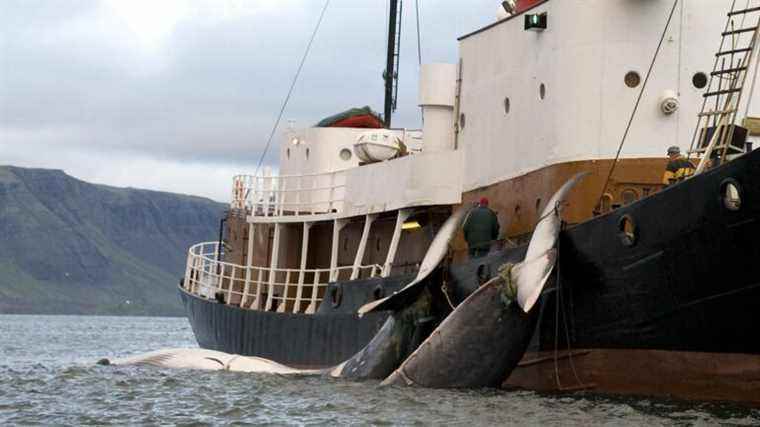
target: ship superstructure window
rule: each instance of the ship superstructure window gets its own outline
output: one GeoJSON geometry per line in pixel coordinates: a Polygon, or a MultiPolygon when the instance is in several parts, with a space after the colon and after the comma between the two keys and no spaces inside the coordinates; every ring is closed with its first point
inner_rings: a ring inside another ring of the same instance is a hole
{"type": "Polygon", "coordinates": [[[310,155],[310,149],[308,148],[306,148],[305,153],[306,159],[308,159],[310,155]]]}
{"type": "Polygon", "coordinates": [[[289,160],[290,157],[290,148],[287,148],[286,151],[286,155],[289,160]]]}
{"type": "Polygon", "coordinates": [[[509,114],[511,105],[510,106],[510,101],[509,97],[506,97],[504,100],[504,108],[505,114],[509,114]]]}
{"type": "Polygon", "coordinates": [[[638,87],[641,81],[641,78],[638,72],[634,71],[629,71],[625,76],[624,81],[626,85],[630,88],[634,88],[638,87]]]}
{"type": "Polygon", "coordinates": [[[465,127],[466,121],[466,117],[465,113],[461,113],[460,116],[459,121],[460,129],[464,129],[465,127]]]}
{"type": "Polygon", "coordinates": [[[351,150],[345,148],[341,150],[339,154],[341,159],[345,161],[349,161],[351,159],[352,155],[352,154],[351,150]]]}
{"type": "Polygon", "coordinates": [[[538,14],[525,14],[525,22],[524,29],[527,30],[538,31],[542,31],[546,29],[548,21],[548,16],[546,12],[538,14]]]}
{"type": "Polygon", "coordinates": [[[539,87],[539,96],[541,100],[544,100],[546,96],[546,87],[544,83],[541,83],[539,87]]]}
{"type": "Polygon", "coordinates": [[[706,74],[702,72],[697,72],[699,73],[694,74],[692,81],[694,87],[698,89],[702,89],[706,87],[708,83],[708,79],[706,74]]]}

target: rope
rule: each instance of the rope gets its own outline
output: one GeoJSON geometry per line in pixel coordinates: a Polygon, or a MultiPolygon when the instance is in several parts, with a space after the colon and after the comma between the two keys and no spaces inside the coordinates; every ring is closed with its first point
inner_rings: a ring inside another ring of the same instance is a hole
{"type": "Polygon", "coordinates": [[[266,156],[283,115],[288,104],[294,89],[304,65],[322,22],[326,11],[330,3],[330,0],[326,0],[318,20],[299,65],[288,92],[286,96],[266,144],[265,148],[258,161],[254,176],[257,176],[263,161],[266,156]]]}
{"type": "Polygon", "coordinates": [[[634,108],[630,117],[615,157],[611,168],[599,198],[598,206],[601,208],[602,200],[607,190],[610,181],[618,162],[622,150],[637,112],[645,90],[652,73],[653,69],[675,12],[679,0],[674,0],[674,2],[664,29],[651,62],[641,89],[638,95],[634,108]]]}
{"type": "MultiPolygon", "coordinates": [[[[584,385],[580,379],[574,363],[568,324],[564,302],[562,305],[562,315],[565,332],[566,344],[567,342],[568,357],[572,372],[579,386],[583,387],[584,385]]],[[[560,266],[560,243],[561,239],[557,239],[557,280],[560,294],[562,288],[560,284],[561,283],[560,266]]],[[[563,220],[561,228],[564,229],[566,224],[563,220]]]]}

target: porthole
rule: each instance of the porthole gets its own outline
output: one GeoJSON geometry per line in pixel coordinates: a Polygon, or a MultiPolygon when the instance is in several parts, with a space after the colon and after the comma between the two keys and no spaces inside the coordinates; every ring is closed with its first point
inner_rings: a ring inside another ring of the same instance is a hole
{"type": "Polygon", "coordinates": [[[504,110],[505,114],[509,114],[511,105],[510,104],[510,100],[507,96],[504,100],[504,110]]]}
{"type": "Polygon", "coordinates": [[[342,300],[343,292],[342,286],[338,284],[334,284],[336,285],[330,290],[330,294],[332,302],[332,307],[334,308],[338,308],[341,304],[342,300]]]}
{"type": "Polygon", "coordinates": [[[625,189],[621,194],[622,204],[624,205],[628,205],[638,200],[638,195],[635,190],[631,189],[625,189]]]}
{"type": "Polygon", "coordinates": [[[638,87],[641,82],[641,78],[638,72],[634,71],[630,71],[625,75],[624,80],[625,84],[630,88],[634,88],[638,87]]]}
{"type": "Polygon", "coordinates": [[[634,246],[637,240],[638,235],[638,231],[635,223],[633,219],[630,215],[623,215],[618,222],[618,226],[619,236],[623,245],[629,247],[634,246]]]}
{"type": "Polygon", "coordinates": [[[727,179],[721,186],[721,197],[723,205],[728,211],[740,211],[742,204],[742,192],[739,183],[732,179],[727,179]]]}
{"type": "Polygon", "coordinates": [[[544,100],[546,96],[546,87],[544,83],[541,83],[539,87],[539,96],[541,100],[544,100]]]}
{"type": "Polygon", "coordinates": [[[373,300],[376,301],[383,298],[385,295],[385,290],[382,284],[378,284],[373,290],[373,300]]]}
{"type": "Polygon", "coordinates": [[[466,124],[466,117],[465,113],[461,113],[460,116],[459,121],[460,129],[464,129],[466,124]]]}
{"type": "Polygon", "coordinates": [[[345,161],[349,161],[351,159],[352,155],[352,154],[351,150],[345,148],[341,150],[339,154],[341,159],[345,161]]]}
{"type": "Polygon", "coordinates": [[[708,79],[706,74],[702,72],[695,73],[692,79],[692,82],[695,88],[700,89],[702,89],[706,87],[708,83],[708,79]]]}

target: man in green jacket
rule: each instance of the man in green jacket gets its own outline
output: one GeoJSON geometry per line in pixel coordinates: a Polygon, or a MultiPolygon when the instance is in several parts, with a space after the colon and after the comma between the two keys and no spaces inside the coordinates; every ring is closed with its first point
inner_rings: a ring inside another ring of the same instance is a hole
{"type": "Polygon", "coordinates": [[[470,258],[477,258],[485,256],[489,253],[492,242],[497,240],[500,228],[498,219],[496,214],[488,207],[489,201],[486,197],[482,197],[477,207],[473,208],[466,219],[463,228],[466,242],[467,240],[469,254],[470,258]]]}

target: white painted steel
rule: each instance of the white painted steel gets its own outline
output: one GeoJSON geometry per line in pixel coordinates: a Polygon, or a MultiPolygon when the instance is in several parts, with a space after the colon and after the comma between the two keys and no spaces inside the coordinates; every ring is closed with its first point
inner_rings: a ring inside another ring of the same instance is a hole
{"type": "Polygon", "coordinates": [[[348,220],[337,219],[333,221],[333,228],[331,248],[330,273],[330,281],[333,281],[337,280],[338,266],[338,255],[340,240],[340,231],[348,224],[348,220]]]}
{"type": "Polygon", "coordinates": [[[246,260],[245,277],[245,281],[243,295],[241,301],[241,306],[246,308],[248,300],[247,298],[250,292],[251,274],[251,267],[253,263],[254,233],[255,228],[253,224],[249,224],[248,237],[247,253],[246,260]]]}
{"type": "Polygon", "coordinates": [[[454,149],[454,107],[456,96],[457,64],[426,64],[421,67],[419,93],[419,104],[422,108],[424,120],[423,131],[423,149],[426,153],[454,149]]]}
{"type": "Polygon", "coordinates": [[[404,222],[408,219],[412,212],[411,210],[399,210],[397,214],[396,224],[395,222],[394,230],[387,254],[385,263],[383,267],[382,277],[388,277],[391,271],[393,262],[394,262],[403,229],[402,228],[404,222]]]}
{"type": "MultiPolygon", "coordinates": [[[[549,27],[543,32],[524,31],[521,17],[510,19],[460,40],[460,54],[463,62],[461,112],[467,120],[459,136],[459,147],[465,151],[463,191],[468,191],[523,175],[547,166],[569,161],[613,159],[640,88],[629,88],[623,83],[626,72],[637,71],[643,79],[665,24],[672,1],[588,0],[584,1],[550,1],[533,8],[530,13],[549,12],[549,27]],[[543,101],[538,94],[541,83],[545,85],[546,95],[543,101]],[[504,113],[504,99],[510,98],[510,113],[504,113]]],[[[686,0],[680,2],[622,154],[623,158],[664,158],[667,147],[678,144],[684,152],[690,143],[704,91],[693,86],[692,77],[696,72],[711,72],[730,2],[710,0],[686,0]],[[675,114],[663,115],[660,108],[661,96],[667,90],[675,90],[681,105],[675,114]]],[[[748,115],[758,115],[760,104],[753,99],[748,115]]]]}
{"type": "Polygon", "coordinates": [[[377,215],[366,215],[362,234],[359,246],[356,254],[354,259],[353,270],[351,274],[350,280],[354,280],[358,278],[362,261],[364,257],[372,223],[377,219],[377,215]]]}
{"type": "Polygon", "coordinates": [[[346,171],[346,181],[343,216],[356,216],[390,211],[412,207],[456,204],[461,202],[462,163],[462,151],[446,151],[429,153],[424,152],[411,156],[407,156],[389,161],[367,165],[346,171]]]}
{"type": "Polygon", "coordinates": [[[305,279],[305,272],[307,263],[310,234],[312,223],[304,221],[302,231],[302,244],[300,260],[300,268],[298,282],[298,286],[296,294],[296,299],[299,303],[293,306],[293,312],[296,313],[300,310],[300,302],[302,301],[303,291],[303,287],[305,279]]]}
{"type": "MultiPolygon", "coordinates": [[[[276,308],[277,312],[284,312],[289,304],[293,305],[293,312],[310,314],[315,312],[329,283],[332,273],[337,277],[348,278],[354,269],[354,265],[319,269],[297,269],[245,266],[216,260],[216,249],[218,242],[208,242],[195,245],[188,252],[188,263],[192,267],[187,271],[183,284],[188,292],[206,299],[214,300],[217,292],[222,292],[228,296],[225,302],[229,305],[231,301],[253,301],[249,309],[258,310],[268,307],[268,311],[276,308]],[[266,306],[262,307],[262,295],[265,289],[272,296],[265,301],[266,306]],[[311,290],[310,294],[304,296],[307,281],[311,290]],[[248,289],[245,288],[246,277],[250,279],[248,289]],[[298,293],[299,281],[303,287],[301,294],[298,293]],[[309,304],[306,310],[301,310],[301,305],[309,304]]],[[[378,277],[384,268],[379,264],[360,266],[360,277],[378,277]]]]}
{"type": "Polygon", "coordinates": [[[233,178],[233,197],[242,197],[242,199],[233,198],[230,206],[233,210],[243,206],[253,222],[263,218],[271,218],[276,219],[285,216],[292,216],[298,218],[341,212],[344,195],[345,179],[345,172],[328,172],[330,173],[276,176],[265,174],[259,176],[247,175],[238,175],[233,178]]]}
{"type": "Polygon", "coordinates": [[[271,256],[271,261],[269,273],[269,280],[266,304],[264,310],[267,311],[271,310],[275,295],[275,282],[279,264],[280,242],[280,237],[282,229],[282,224],[276,223],[274,228],[274,232],[271,256]]]}

